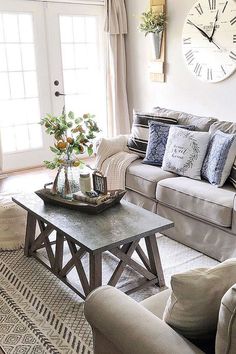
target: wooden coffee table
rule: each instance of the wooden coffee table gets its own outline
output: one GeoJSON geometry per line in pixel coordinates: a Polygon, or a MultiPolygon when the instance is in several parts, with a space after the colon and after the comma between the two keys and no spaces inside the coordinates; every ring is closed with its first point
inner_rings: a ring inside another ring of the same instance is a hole
{"type": "Polygon", "coordinates": [[[113,286],[117,284],[124,270],[127,265],[143,276],[143,283],[134,289],[129,289],[129,293],[150,284],[156,284],[162,288],[165,284],[162,267],[158,248],[155,233],[168,229],[174,226],[172,222],[157,215],[127,202],[123,201],[118,205],[109,209],[98,215],[89,215],[84,213],[46,204],[36,195],[32,193],[15,197],[12,200],[28,212],[25,245],[25,255],[35,257],[54,274],[84,299],[94,289],[102,285],[102,253],[108,251],[119,259],[119,263],[107,284],[113,286]],[[76,286],[69,281],[67,276],[74,267],[76,269],[83,291],[79,291],[76,286]],[[89,277],[86,273],[81,259],[88,253],[89,255],[89,277]],[[71,259],[65,259],[63,250],[66,245],[70,248],[71,259]],[[48,259],[45,263],[45,258],[40,255],[39,249],[45,249],[48,259]],[[144,238],[148,255],[143,250],[139,243],[144,238]],[[131,258],[135,250],[142,262],[138,262],[131,258]],[[56,234],[55,240],[48,239],[55,230],[56,234]]]}

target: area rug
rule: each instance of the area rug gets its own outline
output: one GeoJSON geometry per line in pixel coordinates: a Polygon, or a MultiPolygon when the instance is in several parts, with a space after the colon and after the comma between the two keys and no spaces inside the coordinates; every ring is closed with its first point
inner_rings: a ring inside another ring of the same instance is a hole
{"type": "MultiPolygon", "coordinates": [[[[56,354],[93,353],[91,328],[84,318],[83,309],[83,300],[33,258],[24,257],[23,250],[0,253],[0,345],[7,354],[36,354],[49,353],[56,354]]],[[[199,267],[208,267],[213,266],[219,262],[165,237],[158,234],[158,243],[167,285],[169,285],[172,274],[199,267]]],[[[109,278],[110,270],[116,266],[117,262],[115,258],[105,253],[104,258],[104,283],[109,278]]],[[[122,287],[129,283],[138,282],[137,274],[128,267],[118,285],[122,287]]],[[[131,295],[135,300],[139,301],[160,291],[157,287],[152,286],[131,295]]]]}

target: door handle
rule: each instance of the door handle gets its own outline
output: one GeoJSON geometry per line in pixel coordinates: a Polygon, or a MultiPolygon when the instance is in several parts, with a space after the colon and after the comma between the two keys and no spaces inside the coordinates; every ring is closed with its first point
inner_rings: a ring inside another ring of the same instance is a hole
{"type": "Polygon", "coordinates": [[[65,95],[67,94],[61,93],[58,91],[56,91],[55,94],[56,97],[63,96],[67,96],[65,95]]]}

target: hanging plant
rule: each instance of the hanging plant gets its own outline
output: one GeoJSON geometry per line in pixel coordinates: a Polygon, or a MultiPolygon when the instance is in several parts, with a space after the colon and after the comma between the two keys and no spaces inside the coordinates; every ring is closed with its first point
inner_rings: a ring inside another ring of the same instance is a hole
{"type": "Polygon", "coordinates": [[[150,33],[156,34],[164,31],[166,27],[167,22],[167,18],[165,13],[161,12],[161,13],[154,12],[151,8],[149,11],[142,13],[141,20],[141,24],[140,22],[139,29],[140,31],[145,33],[145,37],[146,36],[150,33]]]}

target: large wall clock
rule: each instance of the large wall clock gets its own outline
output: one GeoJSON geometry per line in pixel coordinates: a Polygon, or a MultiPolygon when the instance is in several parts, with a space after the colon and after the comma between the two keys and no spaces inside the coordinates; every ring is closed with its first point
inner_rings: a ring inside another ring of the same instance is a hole
{"type": "Polygon", "coordinates": [[[183,52],[187,65],[191,71],[198,79],[209,82],[218,82],[223,80],[230,76],[236,69],[236,0],[198,0],[190,11],[186,19],[183,30],[183,52]]]}

